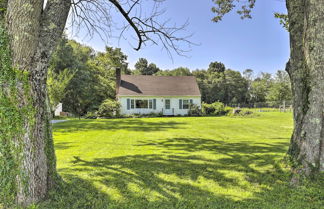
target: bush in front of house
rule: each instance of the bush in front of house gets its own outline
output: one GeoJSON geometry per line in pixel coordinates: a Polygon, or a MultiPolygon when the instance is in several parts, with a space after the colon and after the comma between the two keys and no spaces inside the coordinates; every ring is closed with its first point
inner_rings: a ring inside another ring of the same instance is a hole
{"type": "Polygon", "coordinates": [[[121,106],[120,103],[112,99],[106,99],[99,107],[97,114],[100,117],[110,117],[119,116],[120,106],[121,106]]]}
{"type": "Polygon", "coordinates": [[[203,103],[202,106],[202,113],[205,115],[217,116],[226,115],[225,109],[225,105],[221,102],[215,102],[211,104],[203,103]]]}
{"type": "Polygon", "coordinates": [[[150,112],[152,113],[144,114],[135,114],[131,115],[131,117],[136,118],[149,118],[162,117],[163,115],[163,113],[161,112],[156,113],[154,112],[150,112]]]}
{"type": "Polygon", "coordinates": [[[199,106],[195,104],[191,104],[193,105],[190,105],[188,112],[188,116],[201,116],[202,114],[202,112],[199,106]]]}

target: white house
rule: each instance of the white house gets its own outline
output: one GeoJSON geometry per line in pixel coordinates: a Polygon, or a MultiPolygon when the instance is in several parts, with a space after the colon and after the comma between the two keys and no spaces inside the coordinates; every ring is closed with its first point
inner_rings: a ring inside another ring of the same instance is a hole
{"type": "Polygon", "coordinates": [[[121,114],[129,115],[132,114],[138,114],[161,113],[164,115],[184,115],[188,114],[190,104],[195,104],[201,107],[201,96],[195,77],[191,76],[158,76],[136,75],[120,75],[120,71],[117,69],[116,76],[116,91],[117,99],[121,105],[121,114]]]}

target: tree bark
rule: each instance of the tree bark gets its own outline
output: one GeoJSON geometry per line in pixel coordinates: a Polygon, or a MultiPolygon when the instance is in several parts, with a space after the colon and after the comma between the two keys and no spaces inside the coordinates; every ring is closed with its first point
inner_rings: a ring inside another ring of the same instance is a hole
{"type": "Polygon", "coordinates": [[[48,0],[45,9],[43,0],[10,0],[8,3],[7,16],[6,14],[7,29],[10,39],[13,66],[19,70],[28,74],[28,88],[24,87],[25,84],[20,82],[17,85],[20,102],[18,107],[32,106],[32,111],[24,119],[24,128],[25,132],[23,136],[13,139],[17,145],[22,147],[22,154],[19,171],[22,174],[17,176],[17,203],[24,206],[37,202],[46,196],[47,192],[53,185],[57,176],[56,169],[56,161],[51,132],[50,117],[50,108],[48,100],[46,84],[47,76],[47,69],[50,57],[58,42],[63,33],[70,7],[70,1],[64,0],[48,0]]]}
{"type": "Polygon", "coordinates": [[[287,0],[287,5],[289,20],[290,43],[291,53],[290,59],[287,64],[286,69],[290,76],[292,83],[292,87],[294,98],[294,131],[291,140],[290,147],[288,153],[296,164],[296,171],[308,176],[318,172],[324,171],[324,0],[287,0]]]}

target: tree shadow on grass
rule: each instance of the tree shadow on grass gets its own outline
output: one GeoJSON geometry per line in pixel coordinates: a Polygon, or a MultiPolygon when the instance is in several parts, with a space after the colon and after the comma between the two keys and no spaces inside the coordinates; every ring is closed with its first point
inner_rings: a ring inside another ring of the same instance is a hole
{"type": "Polygon", "coordinates": [[[55,145],[55,150],[63,150],[68,149],[73,147],[71,142],[56,142],[55,145]]]}
{"type": "Polygon", "coordinates": [[[158,131],[164,131],[170,129],[179,129],[184,127],[182,126],[187,124],[182,122],[168,121],[161,121],[157,122],[151,121],[147,121],[140,119],[108,119],[106,120],[77,120],[69,121],[65,123],[59,123],[54,125],[55,132],[60,133],[68,133],[82,131],[101,131],[105,130],[114,131],[124,130],[129,131],[149,132],[158,131]]]}
{"type": "Polygon", "coordinates": [[[41,208],[125,208],[129,209],[158,208],[170,209],[175,208],[187,209],[206,208],[319,208],[322,202],[320,193],[322,184],[300,189],[290,188],[288,183],[289,177],[288,171],[280,166],[277,161],[286,150],[287,143],[261,143],[253,144],[249,142],[232,143],[200,138],[177,138],[142,142],[137,146],[155,146],[162,149],[173,150],[172,154],[129,155],[110,158],[101,158],[86,160],[79,156],[75,156],[69,168],[59,170],[67,183],[63,187],[63,192],[57,191],[51,195],[49,200],[41,208]],[[103,186],[114,190],[122,198],[117,200],[113,195],[100,191],[94,184],[103,186]],[[212,154],[220,154],[220,158],[212,159],[198,153],[202,151],[212,154]],[[250,197],[236,198],[246,191],[250,193],[250,197]],[[82,179],[72,174],[85,174],[89,177],[82,179]],[[231,173],[239,174],[240,178],[235,175],[227,175],[231,173]]]}
{"type": "Polygon", "coordinates": [[[283,138],[283,142],[270,143],[250,141],[238,142],[226,142],[226,140],[218,140],[198,138],[169,138],[171,139],[155,140],[149,140],[141,141],[137,146],[152,146],[163,149],[190,152],[208,151],[217,154],[222,154],[235,153],[239,154],[276,153],[285,153],[289,144],[287,138],[283,138]]]}

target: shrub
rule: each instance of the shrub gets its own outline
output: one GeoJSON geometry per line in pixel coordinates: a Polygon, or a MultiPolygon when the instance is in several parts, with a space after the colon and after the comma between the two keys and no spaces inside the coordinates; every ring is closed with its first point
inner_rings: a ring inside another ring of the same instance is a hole
{"type": "Polygon", "coordinates": [[[247,116],[252,115],[255,113],[253,111],[247,110],[242,110],[240,113],[241,116],[247,116]]]}
{"type": "Polygon", "coordinates": [[[226,114],[225,109],[225,105],[221,102],[215,102],[211,104],[203,103],[202,106],[202,111],[204,115],[210,115],[217,116],[224,115],[226,114]]]}
{"type": "Polygon", "coordinates": [[[190,105],[188,113],[189,116],[200,116],[202,115],[200,107],[197,105],[194,104],[190,105]]]}
{"type": "Polygon", "coordinates": [[[98,113],[97,111],[98,116],[103,117],[112,117],[117,116],[119,115],[120,107],[120,103],[114,100],[110,99],[106,99],[99,107],[98,113]]]}
{"type": "Polygon", "coordinates": [[[89,112],[85,115],[85,119],[97,119],[98,116],[96,112],[89,112]]]}
{"type": "Polygon", "coordinates": [[[136,113],[129,115],[125,115],[122,117],[133,118],[147,118],[162,117],[163,115],[163,113],[161,112],[156,112],[158,113],[152,112],[151,113],[145,114],[140,114],[136,113]]]}
{"type": "Polygon", "coordinates": [[[225,115],[229,115],[232,114],[232,113],[234,109],[234,108],[226,106],[224,109],[225,115]]]}
{"type": "Polygon", "coordinates": [[[254,112],[248,109],[235,108],[234,110],[232,107],[232,111],[231,111],[226,115],[231,116],[244,116],[242,117],[248,116],[255,115],[254,112]]]}

